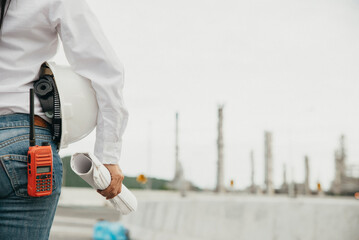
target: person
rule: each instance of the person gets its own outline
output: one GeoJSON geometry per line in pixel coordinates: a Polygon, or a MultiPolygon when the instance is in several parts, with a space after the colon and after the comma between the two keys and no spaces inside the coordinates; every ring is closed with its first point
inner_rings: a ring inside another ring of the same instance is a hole
{"type": "Polygon", "coordinates": [[[111,173],[111,182],[109,187],[99,193],[108,199],[115,197],[121,190],[121,186],[124,176],[118,164],[121,152],[122,136],[128,120],[128,113],[123,100],[124,69],[103,33],[99,23],[87,4],[85,0],[38,0],[34,1],[22,0],[0,0],[0,151],[0,239],[48,239],[61,190],[62,174],[62,164],[49,130],[49,120],[44,114],[38,99],[35,99],[35,128],[37,140],[36,144],[41,146],[42,142],[50,142],[53,150],[53,191],[51,195],[43,197],[30,197],[27,193],[27,153],[29,146],[29,89],[33,88],[33,82],[38,79],[41,65],[50,59],[56,54],[60,38],[67,58],[71,66],[76,73],[90,80],[95,91],[99,109],[96,134],[95,154],[111,173]]]}

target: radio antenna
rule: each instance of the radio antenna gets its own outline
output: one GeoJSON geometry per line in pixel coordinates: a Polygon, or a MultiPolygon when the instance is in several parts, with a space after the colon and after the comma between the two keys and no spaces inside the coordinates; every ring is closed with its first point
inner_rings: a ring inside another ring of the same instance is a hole
{"type": "Polygon", "coordinates": [[[34,89],[30,89],[30,134],[29,138],[30,146],[35,146],[36,142],[35,141],[35,136],[34,119],[34,89]]]}

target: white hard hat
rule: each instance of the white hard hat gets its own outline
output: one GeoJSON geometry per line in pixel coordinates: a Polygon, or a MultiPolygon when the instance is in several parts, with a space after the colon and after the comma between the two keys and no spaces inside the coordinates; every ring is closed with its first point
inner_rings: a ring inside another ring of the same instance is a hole
{"type": "Polygon", "coordinates": [[[95,92],[89,80],[77,74],[68,66],[62,66],[58,65],[53,62],[48,62],[47,64],[53,74],[57,89],[59,94],[61,110],[61,139],[59,144],[59,148],[65,148],[70,144],[75,142],[87,136],[96,126],[97,122],[98,106],[95,92]]]}

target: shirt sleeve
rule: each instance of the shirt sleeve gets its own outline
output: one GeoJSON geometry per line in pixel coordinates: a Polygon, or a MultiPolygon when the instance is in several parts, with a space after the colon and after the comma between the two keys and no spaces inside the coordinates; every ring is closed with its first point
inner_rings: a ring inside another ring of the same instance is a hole
{"type": "Polygon", "coordinates": [[[75,72],[84,77],[90,79],[95,92],[99,108],[96,133],[95,156],[99,158],[102,163],[107,164],[115,164],[119,162],[121,152],[122,140],[122,136],[128,120],[128,112],[124,104],[123,96],[124,74],[123,66],[117,57],[105,36],[95,16],[87,4],[85,0],[53,0],[49,12],[50,23],[62,40],[64,51],[68,60],[75,72]]]}

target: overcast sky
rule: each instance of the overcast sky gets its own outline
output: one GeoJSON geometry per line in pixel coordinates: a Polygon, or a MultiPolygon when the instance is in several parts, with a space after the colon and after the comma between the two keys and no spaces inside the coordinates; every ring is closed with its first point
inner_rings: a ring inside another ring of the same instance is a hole
{"type": "MultiPolygon", "coordinates": [[[[234,178],[236,188],[243,188],[250,184],[249,152],[254,149],[257,184],[263,185],[264,149],[264,130],[273,132],[274,180],[276,187],[282,183],[282,165],[287,164],[288,180],[304,181],[304,155],[309,155],[311,171],[311,187],[318,181],[327,189],[334,175],[334,150],[338,146],[339,136],[344,133],[347,137],[348,163],[359,165],[359,43],[359,1],[334,0],[330,1],[312,0],[255,0],[251,1],[235,0],[131,0],[114,0],[100,1],[90,0],[89,3],[97,16],[107,36],[125,67],[126,74],[124,94],[130,117],[124,138],[121,167],[126,175],[148,174],[155,177],[171,179],[174,174],[175,111],[180,111],[180,158],[184,166],[186,178],[203,187],[211,188],[215,186],[216,168],[217,106],[224,103],[224,149],[226,186],[234,178]]],[[[91,151],[96,135],[92,134],[86,139],[62,151],[62,155],[80,151],[91,151]]],[[[59,63],[67,63],[61,50],[54,60],[59,63]]]]}

